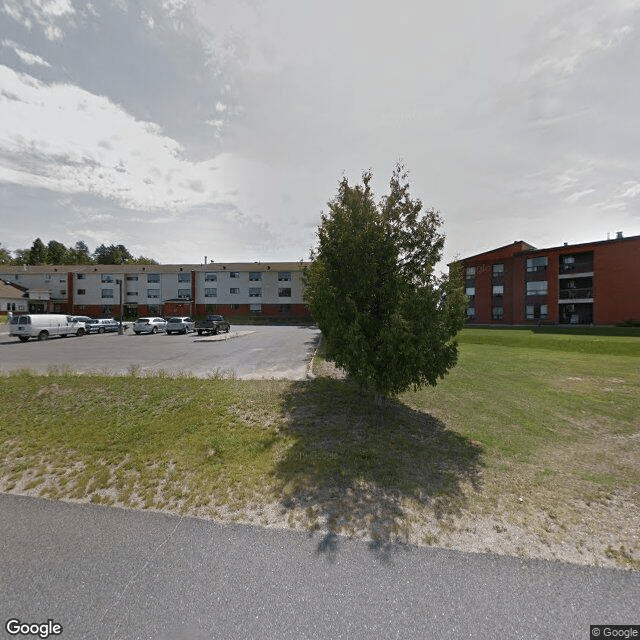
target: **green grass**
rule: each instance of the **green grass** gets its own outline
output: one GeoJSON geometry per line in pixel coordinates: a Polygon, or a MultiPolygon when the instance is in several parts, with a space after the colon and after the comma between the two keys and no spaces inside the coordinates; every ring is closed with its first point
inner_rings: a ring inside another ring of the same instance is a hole
{"type": "Polygon", "coordinates": [[[460,363],[434,388],[425,388],[381,405],[347,381],[323,377],[303,382],[156,377],[152,378],[19,373],[1,378],[0,411],[11,418],[0,425],[0,488],[60,499],[84,499],[92,502],[273,523],[268,507],[277,506],[279,518],[297,527],[366,536],[383,543],[405,540],[433,543],[463,529],[461,522],[490,518],[499,536],[515,525],[548,544],[597,545],[603,557],[637,569],[640,545],[636,536],[640,485],[640,339],[625,329],[584,333],[576,331],[465,329],[460,335],[460,363]]]}

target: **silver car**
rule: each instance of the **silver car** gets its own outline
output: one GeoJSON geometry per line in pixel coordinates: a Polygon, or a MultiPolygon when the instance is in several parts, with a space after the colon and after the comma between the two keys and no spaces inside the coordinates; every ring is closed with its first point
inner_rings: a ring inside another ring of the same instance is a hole
{"type": "Polygon", "coordinates": [[[166,334],[179,333],[186,334],[190,332],[195,332],[195,321],[190,317],[181,316],[183,317],[172,317],[167,320],[166,329],[166,334]]]}
{"type": "Polygon", "coordinates": [[[161,331],[165,331],[167,323],[165,319],[158,317],[143,317],[136,320],[133,325],[133,330],[136,335],[139,335],[143,333],[148,333],[155,334],[161,331]]]}

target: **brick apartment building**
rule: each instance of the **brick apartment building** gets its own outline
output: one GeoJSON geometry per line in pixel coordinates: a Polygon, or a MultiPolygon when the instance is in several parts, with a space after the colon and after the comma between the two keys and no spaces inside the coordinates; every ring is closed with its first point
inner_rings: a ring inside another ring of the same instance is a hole
{"type": "Polygon", "coordinates": [[[581,244],[539,249],[521,241],[460,260],[468,299],[467,318],[469,324],[557,324],[566,325],[579,324],[612,325],[631,320],[640,321],[640,236],[625,238],[619,232],[615,239],[581,244]]]}
{"type": "Polygon", "coordinates": [[[295,262],[277,263],[210,263],[202,265],[74,265],[0,266],[0,279],[12,285],[12,290],[20,290],[24,292],[18,303],[5,304],[0,313],[5,315],[9,309],[18,313],[35,312],[64,313],[97,317],[119,316],[121,304],[125,319],[150,315],[201,315],[215,313],[232,316],[259,315],[275,317],[309,317],[309,312],[303,301],[302,271],[305,263],[295,262]]]}

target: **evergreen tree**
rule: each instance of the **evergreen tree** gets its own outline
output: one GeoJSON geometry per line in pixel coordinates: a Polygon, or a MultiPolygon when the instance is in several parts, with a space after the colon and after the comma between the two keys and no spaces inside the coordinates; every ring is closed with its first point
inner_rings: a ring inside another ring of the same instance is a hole
{"type": "Polygon", "coordinates": [[[47,263],[47,249],[43,242],[40,238],[36,238],[30,250],[29,251],[28,264],[33,265],[39,265],[47,263]]]}
{"type": "Polygon", "coordinates": [[[397,165],[391,177],[389,194],[376,205],[370,186],[371,172],[363,173],[363,185],[350,186],[346,178],[341,181],[336,197],[328,203],[330,214],[323,214],[317,233],[320,244],[312,253],[312,265],[305,270],[305,300],[325,339],[328,356],[364,388],[371,389],[381,396],[396,395],[412,387],[417,388],[425,384],[435,385],[457,361],[457,344],[454,338],[464,324],[465,302],[461,279],[454,274],[437,276],[433,270],[441,258],[445,238],[439,231],[443,219],[434,209],[422,211],[422,201],[410,198],[406,172],[401,165],[397,165]]]}
{"type": "Polygon", "coordinates": [[[73,248],[69,250],[69,258],[70,264],[93,264],[93,261],[89,253],[88,247],[85,243],[81,241],[77,241],[73,248]]]}
{"type": "Polygon", "coordinates": [[[47,245],[47,264],[60,265],[67,264],[68,262],[69,251],[66,246],[59,242],[52,239],[47,245]]]}

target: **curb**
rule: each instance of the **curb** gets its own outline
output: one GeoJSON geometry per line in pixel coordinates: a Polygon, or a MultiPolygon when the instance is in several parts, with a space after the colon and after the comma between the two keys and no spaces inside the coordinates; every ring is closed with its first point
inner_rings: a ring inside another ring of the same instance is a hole
{"type": "Polygon", "coordinates": [[[225,333],[225,334],[206,337],[197,338],[192,341],[197,342],[214,342],[225,341],[236,338],[255,333],[255,329],[250,331],[242,331],[231,333],[225,333]]]}

